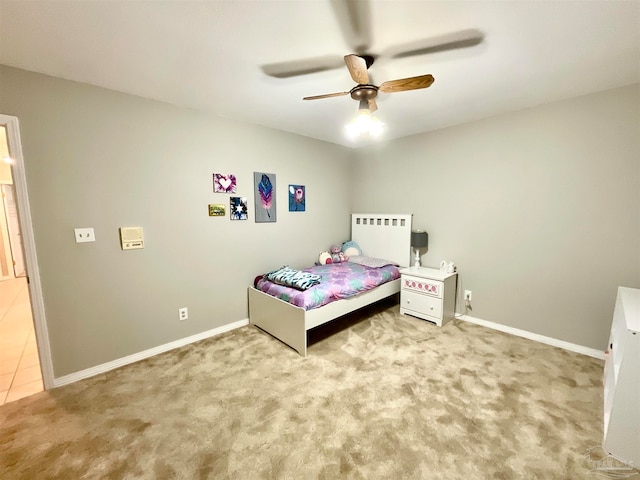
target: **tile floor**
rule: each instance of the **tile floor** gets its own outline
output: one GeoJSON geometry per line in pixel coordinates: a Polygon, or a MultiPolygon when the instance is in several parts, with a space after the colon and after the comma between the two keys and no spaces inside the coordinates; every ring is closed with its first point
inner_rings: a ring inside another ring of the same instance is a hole
{"type": "Polygon", "coordinates": [[[22,278],[0,281],[0,405],[10,402],[29,395],[43,391],[40,365],[34,331],[29,295],[26,278],[22,278]]]}

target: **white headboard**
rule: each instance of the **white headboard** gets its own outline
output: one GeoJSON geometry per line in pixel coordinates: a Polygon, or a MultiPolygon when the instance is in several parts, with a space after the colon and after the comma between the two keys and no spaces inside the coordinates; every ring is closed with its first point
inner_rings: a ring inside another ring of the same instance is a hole
{"type": "Polygon", "coordinates": [[[410,244],[412,224],[412,214],[357,214],[353,213],[351,224],[351,239],[357,243],[363,251],[363,255],[392,261],[403,267],[408,267],[410,264],[411,248],[410,244]]]}

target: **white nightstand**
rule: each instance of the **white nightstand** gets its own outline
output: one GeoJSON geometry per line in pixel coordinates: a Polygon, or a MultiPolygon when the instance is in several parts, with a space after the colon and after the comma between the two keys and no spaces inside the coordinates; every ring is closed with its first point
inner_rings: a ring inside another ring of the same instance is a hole
{"type": "Polygon", "coordinates": [[[419,267],[400,268],[401,278],[401,287],[400,310],[401,314],[410,315],[427,320],[441,326],[454,318],[457,281],[457,273],[446,273],[434,268],[419,267]]]}

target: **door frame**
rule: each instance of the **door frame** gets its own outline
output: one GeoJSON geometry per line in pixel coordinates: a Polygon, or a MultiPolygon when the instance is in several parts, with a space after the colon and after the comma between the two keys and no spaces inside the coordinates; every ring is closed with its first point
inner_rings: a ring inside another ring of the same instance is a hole
{"type": "Polygon", "coordinates": [[[13,161],[12,172],[14,182],[19,223],[21,228],[26,270],[35,332],[39,355],[44,388],[48,390],[54,387],[54,376],[49,338],[42,292],[32,220],[30,208],[24,160],[22,150],[18,117],[0,114],[0,124],[4,125],[7,132],[9,152],[13,161]]]}

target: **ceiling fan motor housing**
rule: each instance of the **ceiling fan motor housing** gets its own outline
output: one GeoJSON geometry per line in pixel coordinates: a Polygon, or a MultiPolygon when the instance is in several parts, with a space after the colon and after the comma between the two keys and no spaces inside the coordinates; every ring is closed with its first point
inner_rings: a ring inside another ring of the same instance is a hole
{"type": "Polygon", "coordinates": [[[366,101],[374,99],[377,97],[378,87],[374,85],[370,84],[361,84],[353,88],[350,92],[352,99],[359,101],[366,100],[366,101]]]}

